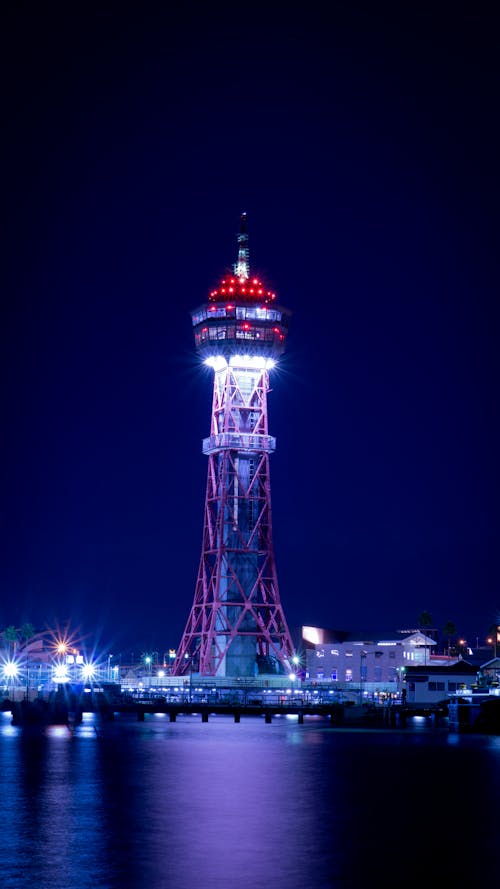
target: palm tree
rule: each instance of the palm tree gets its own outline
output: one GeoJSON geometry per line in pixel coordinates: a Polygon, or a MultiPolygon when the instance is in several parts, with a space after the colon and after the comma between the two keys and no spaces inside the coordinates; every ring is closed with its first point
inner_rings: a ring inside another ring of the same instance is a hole
{"type": "MultiPolygon", "coordinates": [[[[419,619],[419,628],[423,628],[426,636],[427,635],[427,631],[432,625],[432,615],[427,611],[425,610],[420,613],[419,619]]],[[[427,645],[426,643],[424,653],[425,663],[427,663],[427,645]]]]}
{"type": "Polygon", "coordinates": [[[14,625],[10,625],[4,630],[2,634],[3,638],[7,643],[8,647],[9,655],[15,654],[17,643],[19,639],[19,634],[17,630],[14,625]]]}
{"type": "Polygon", "coordinates": [[[447,637],[448,641],[448,656],[450,656],[451,641],[451,637],[456,634],[456,626],[452,621],[448,621],[443,628],[443,634],[447,637]]]}
{"type": "Polygon", "coordinates": [[[432,616],[427,610],[423,610],[419,616],[418,623],[419,627],[423,628],[427,628],[432,626],[432,616]]]}
{"type": "Polygon", "coordinates": [[[24,642],[26,647],[29,641],[35,634],[35,628],[31,623],[27,622],[22,625],[20,629],[18,634],[20,639],[24,642]]]}

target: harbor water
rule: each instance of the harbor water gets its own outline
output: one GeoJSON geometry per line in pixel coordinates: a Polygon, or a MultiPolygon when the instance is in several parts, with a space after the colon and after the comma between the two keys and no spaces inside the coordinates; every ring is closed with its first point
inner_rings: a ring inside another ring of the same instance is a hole
{"type": "Polygon", "coordinates": [[[451,884],[496,885],[498,881],[497,850],[500,828],[500,736],[463,735],[416,720],[406,728],[333,728],[326,719],[308,717],[301,726],[295,717],[274,717],[270,726],[260,719],[215,717],[204,723],[194,715],[170,723],[165,716],[148,716],[143,723],[121,717],[106,723],[91,713],[72,731],[61,725],[26,731],[12,725],[9,712],[0,714],[0,777],[2,808],[1,885],[5,889],[161,889],[321,889],[325,887],[405,886],[451,884]]]}

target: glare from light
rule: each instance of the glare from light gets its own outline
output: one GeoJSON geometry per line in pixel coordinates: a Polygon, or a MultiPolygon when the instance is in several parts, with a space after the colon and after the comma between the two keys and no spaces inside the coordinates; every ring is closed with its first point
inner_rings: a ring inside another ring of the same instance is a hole
{"type": "Polygon", "coordinates": [[[296,679],[296,674],[292,672],[289,675],[290,680],[293,681],[296,679]]]}
{"type": "Polygon", "coordinates": [[[211,356],[206,358],[204,362],[205,365],[212,368],[217,372],[227,367],[227,362],[225,358],[221,356],[211,356]]]}
{"type": "Polygon", "coordinates": [[[302,635],[304,640],[309,642],[313,644],[322,644],[324,640],[323,637],[323,630],[317,627],[303,626],[302,629],[302,635]]]}
{"type": "Polygon", "coordinates": [[[3,674],[6,679],[13,679],[17,677],[19,673],[19,668],[16,662],[12,661],[8,661],[3,665],[2,670],[3,674]]]}
{"type": "Polygon", "coordinates": [[[53,681],[60,683],[66,683],[70,681],[66,665],[64,664],[58,664],[54,666],[53,675],[53,681]]]}
{"type": "Polygon", "coordinates": [[[276,363],[274,359],[263,356],[234,355],[230,358],[229,363],[231,367],[251,369],[272,369],[276,363]]]}
{"type": "Polygon", "coordinates": [[[58,737],[60,738],[67,737],[68,731],[67,727],[62,725],[50,725],[45,729],[48,736],[54,737],[58,737]]]}
{"type": "Polygon", "coordinates": [[[96,666],[92,663],[87,663],[82,666],[82,675],[84,679],[90,680],[94,678],[96,673],[96,666]]]}
{"type": "MultiPolygon", "coordinates": [[[[268,358],[264,356],[234,355],[229,358],[229,366],[234,368],[245,369],[265,369],[270,370],[276,366],[276,361],[272,358],[268,358]]],[[[226,369],[228,365],[226,358],[220,355],[208,356],[204,361],[205,365],[212,368],[216,373],[226,369]]]]}

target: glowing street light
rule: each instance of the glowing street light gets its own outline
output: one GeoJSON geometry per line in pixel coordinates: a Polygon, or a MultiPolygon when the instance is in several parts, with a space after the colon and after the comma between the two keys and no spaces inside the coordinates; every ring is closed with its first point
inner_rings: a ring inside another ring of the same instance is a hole
{"type": "Polygon", "coordinates": [[[2,668],[2,672],[5,679],[10,680],[16,679],[19,673],[19,669],[18,664],[14,661],[8,661],[4,663],[2,668]]]}
{"type": "Polygon", "coordinates": [[[96,668],[95,664],[88,662],[90,663],[85,663],[82,667],[82,676],[84,680],[92,680],[95,676],[96,672],[96,668]]]}
{"type": "Polygon", "coordinates": [[[60,684],[69,683],[70,679],[68,672],[67,665],[64,663],[57,663],[53,669],[53,679],[56,683],[60,684]]]}

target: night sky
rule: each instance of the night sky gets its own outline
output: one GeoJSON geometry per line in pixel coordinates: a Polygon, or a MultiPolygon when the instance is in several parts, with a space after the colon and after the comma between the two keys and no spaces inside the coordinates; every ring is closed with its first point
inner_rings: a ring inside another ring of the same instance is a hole
{"type": "Polygon", "coordinates": [[[348,629],[414,627],[426,609],[439,629],[449,620],[475,645],[500,615],[499,524],[499,157],[499,33],[492,4],[353,3],[4,3],[0,15],[2,82],[1,441],[0,628],[30,620],[38,629],[67,623],[113,650],[175,648],[191,608],[200,553],[207,464],[200,442],[209,433],[212,375],[195,357],[190,314],[234,261],[240,212],[247,211],[251,270],[264,277],[293,312],[288,349],[272,379],[268,417],[279,447],[271,460],[274,538],[281,597],[290,628],[306,624],[348,629]]]}

